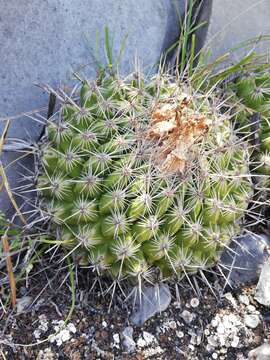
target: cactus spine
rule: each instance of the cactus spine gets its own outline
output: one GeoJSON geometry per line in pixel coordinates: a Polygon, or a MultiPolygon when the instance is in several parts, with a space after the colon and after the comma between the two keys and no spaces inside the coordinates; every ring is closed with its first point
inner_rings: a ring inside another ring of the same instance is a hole
{"type": "Polygon", "coordinates": [[[255,146],[252,160],[253,160],[255,172],[258,176],[257,182],[262,190],[269,189],[270,185],[269,179],[270,171],[270,125],[269,121],[270,117],[270,74],[267,72],[261,72],[257,69],[254,73],[238,79],[232,87],[235,92],[234,100],[239,104],[236,107],[236,118],[238,126],[242,128],[244,133],[251,133],[254,139],[256,136],[255,146]],[[258,119],[254,118],[254,120],[250,117],[256,113],[260,114],[258,119]]]}
{"type": "Polygon", "coordinates": [[[181,84],[173,82],[165,75],[159,75],[147,82],[139,76],[131,76],[124,80],[108,76],[97,82],[84,82],[81,87],[79,101],[62,103],[60,111],[48,125],[46,142],[43,146],[38,184],[38,189],[42,198],[42,209],[49,215],[60,244],[74,252],[82,265],[89,265],[100,274],[108,274],[114,278],[136,278],[148,275],[151,268],[157,270],[161,278],[172,277],[206,268],[216,263],[223,248],[228,247],[232,238],[239,233],[240,224],[252,194],[248,170],[249,154],[237,136],[226,116],[221,115],[206,97],[181,84]]]}

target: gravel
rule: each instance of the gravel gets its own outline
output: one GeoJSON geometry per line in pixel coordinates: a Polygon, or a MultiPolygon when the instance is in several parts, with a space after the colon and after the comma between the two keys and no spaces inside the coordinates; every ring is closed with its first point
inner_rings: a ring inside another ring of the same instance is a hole
{"type": "MultiPolygon", "coordinates": [[[[181,282],[179,296],[171,289],[171,301],[164,311],[159,311],[141,325],[135,325],[131,320],[133,313],[132,307],[126,302],[121,302],[121,292],[117,291],[109,313],[110,297],[101,295],[97,288],[93,294],[85,284],[92,284],[82,273],[83,284],[79,278],[75,308],[70,319],[65,322],[66,317],[70,310],[70,291],[68,282],[64,282],[65,274],[55,278],[45,292],[41,292],[47,277],[39,275],[31,280],[30,289],[23,294],[39,300],[19,314],[9,313],[0,315],[0,348],[6,359],[49,360],[53,359],[88,360],[106,359],[123,360],[142,360],[146,359],[165,360],[187,359],[204,360],[247,360],[249,355],[258,360],[264,359],[257,348],[270,341],[269,309],[256,302],[254,298],[255,285],[244,286],[227,292],[216,297],[203,283],[197,284],[201,294],[196,296],[187,283],[181,282]],[[22,347],[15,344],[28,344],[41,342],[38,346],[22,347]],[[50,336],[49,340],[42,341],[50,336]]],[[[269,349],[269,345],[264,345],[261,354],[269,349]]]]}

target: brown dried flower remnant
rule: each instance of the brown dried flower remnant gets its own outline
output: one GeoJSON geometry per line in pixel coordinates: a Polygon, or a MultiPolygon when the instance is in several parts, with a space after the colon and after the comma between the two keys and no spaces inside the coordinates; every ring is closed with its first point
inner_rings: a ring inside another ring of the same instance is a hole
{"type": "Polygon", "coordinates": [[[192,99],[188,96],[185,96],[182,101],[178,104],[168,102],[160,104],[155,108],[152,114],[147,134],[147,138],[156,141],[156,153],[153,158],[162,169],[170,173],[178,172],[182,173],[185,171],[188,160],[192,158],[193,150],[192,148],[194,144],[200,142],[204,136],[208,133],[209,127],[211,120],[206,117],[206,115],[197,113],[189,105],[192,99]]]}

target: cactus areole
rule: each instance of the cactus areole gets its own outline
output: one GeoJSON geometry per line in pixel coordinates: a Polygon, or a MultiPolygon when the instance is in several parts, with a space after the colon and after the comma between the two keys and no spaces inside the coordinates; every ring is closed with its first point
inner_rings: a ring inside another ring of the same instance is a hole
{"type": "Polygon", "coordinates": [[[43,142],[38,182],[43,218],[47,218],[58,242],[74,255],[79,264],[90,267],[99,274],[107,274],[114,278],[146,278],[155,272],[161,278],[173,278],[212,266],[218,261],[221,252],[239,232],[240,225],[252,194],[248,169],[249,155],[226,117],[219,113],[213,101],[184,85],[173,82],[165,75],[158,75],[147,82],[138,75],[122,80],[110,76],[99,81],[82,83],[78,99],[63,101],[58,112],[49,120],[46,137],[43,142]]]}

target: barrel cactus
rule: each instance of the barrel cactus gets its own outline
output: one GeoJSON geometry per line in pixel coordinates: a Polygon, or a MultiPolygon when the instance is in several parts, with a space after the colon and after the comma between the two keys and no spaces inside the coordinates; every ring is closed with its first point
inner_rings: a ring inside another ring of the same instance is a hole
{"type": "Polygon", "coordinates": [[[67,98],[62,101],[59,111],[49,120],[45,137],[42,143],[41,158],[37,184],[41,199],[41,210],[49,222],[58,242],[70,253],[74,254],[79,264],[90,267],[100,275],[105,274],[115,279],[125,278],[136,279],[155,273],[161,278],[173,278],[212,266],[218,261],[221,252],[239,232],[241,223],[252,194],[252,189],[249,172],[249,151],[239,139],[227,117],[219,112],[215,101],[164,75],[158,75],[148,81],[144,80],[141,75],[135,74],[123,80],[110,76],[94,81],[83,81],[76,99],[67,98]]]}
{"type": "Polygon", "coordinates": [[[257,182],[262,190],[269,189],[270,185],[269,177],[270,173],[270,73],[265,71],[263,72],[257,71],[252,74],[247,75],[243,77],[238,78],[232,86],[235,93],[234,100],[237,105],[235,108],[236,118],[239,127],[243,130],[243,134],[251,133],[256,140],[253,144],[254,149],[253,154],[253,166],[257,175],[257,182]],[[256,113],[259,113],[258,118],[251,116],[256,113]]]}

